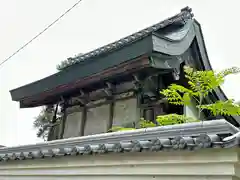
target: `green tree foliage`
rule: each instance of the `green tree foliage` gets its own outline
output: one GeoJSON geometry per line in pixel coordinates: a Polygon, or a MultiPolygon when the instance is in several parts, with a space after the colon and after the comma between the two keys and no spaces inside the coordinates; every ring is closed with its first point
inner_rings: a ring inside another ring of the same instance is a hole
{"type": "MultiPolygon", "coordinates": [[[[36,117],[34,122],[33,125],[34,128],[37,129],[37,137],[42,138],[45,140],[47,140],[49,133],[49,131],[52,125],[52,115],[54,111],[54,109],[46,106],[45,107],[44,106],[37,117],[36,117]]],[[[63,70],[64,69],[73,64],[77,63],[76,58],[78,56],[82,54],[75,55],[77,56],[66,58],[68,59],[61,62],[61,63],[57,65],[56,69],[59,71],[63,70]]],[[[59,117],[59,112],[58,115],[59,117]]]]}
{"type": "Polygon", "coordinates": [[[172,114],[167,114],[169,115],[164,115],[158,116],[156,120],[158,123],[158,125],[163,126],[170,125],[179,124],[193,122],[197,122],[198,120],[191,117],[188,117],[184,115],[172,114]]]}
{"type": "MultiPolygon", "coordinates": [[[[158,116],[156,120],[157,124],[147,120],[141,119],[140,122],[140,128],[145,128],[150,127],[170,125],[179,124],[190,122],[195,122],[201,120],[201,112],[204,110],[208,110],[214,115],[240,115],[240,105],[232,100],[220,101],[210,104],[203,104],[203,100],[211,93],[217,88],[223,84],[226,76],[239,73],[240,69],[236,67],[226,69],[218,73],[211,70],[201,71],[197,71],[190,67],[186,66],[184,68],[185,76],[188,81],[189,87],[185,87],[181,85],[175,84],[171,84],[168,88],[159,92],[167,98],[170,104],[179,105],[189,106],[191,104],[191,100],[194,99],[197,103],[196,107],[198,110],[198,119],[191,118],[184,115],[173,114],[163,115],[158,116]]],[[[128,130],[123,127],[119,127],[113,130],[119,131],[128,130]]]]}
{"type": "MultiPolygon", "coordinates": [[[[55,106],[46,106],[42,108],[39,114],[35,119],[33,123],[33,126],[36,130],[37,128],[37,134],[36,134],[38,138],[43,138],[41,139],[47,140],[48,138],[49,133],[52,127],[56,125],[59,122],[53,122],[53,118],[55,109],[55,106]]],[[[57,118],[58,119],[60,118],[60,114],[58,111],[56,119],[57,118]]]]}
{"type": "Polygon", "coordinates": [[[205,98],[217,88],[223,84],[226,76],[239,73],[240,69],[236,67],[226,69],[218,73],[211,70],[203,71],[195,71],[192,67],[185,66],[184,69],[186,79],[188,80],[189,88],[186,88],[180,85],[175,84],[171,84],[168,88],[161,91],[160,93],[167,97],[169,103],[177,105],[183,105],[187,106],[190,104],[192,97],[197,102],[197,106],[199,113],[198,119],[201,119],[200,115],[203,109],[208,110],[214,115],[240,115],[240,106],[232,100],[222,101],[218,101],[212,104],[203,105],[203,99],[205,98]]]}
{"type": "Polygon", "coordinates": [[[147,120],[145,120],[142,118],[141,117],[139,124],[140,124],[140,128],[154,127],[157,125],[151,121],[147,120]]]}
{"type": "Polygon", "coordinates": [[[213,104],[202,105],[196,106],[200,109],[205,109],[210,111],[214,114],[212,115],[236,115],[236,116],[240,115],[240,105],[236,104],[231,98],[230,100],[224,101],[218,101],[213,104]]]}
{"type": "Polygon", "coordinates": [[[33,121],[33,126],[36,130],[37,128],[37,137],[42,138],[43,138],[45,141],[47,137],[49,132],[49,126],[51,122],[52,118],[52,114],[53,112],[50,113],[48,109],[47,111],[47,107],[43,107],[40,112],[38,116],[36,117],[35,118],[34,123],[33,121]]]}
{"type": "MultiPolygon", "coordinates": [[[[47,139],[49,132],[49,130],[52,125],[52,117],[54,112],[54,108],[49,107],[45,106],[45,108],[44,106],[37,117],[36,117],[34,122],[33,125],[34,128],[37,129],[37,137],[43,138],[45,140],[47,139]]],[[[66,68],[72,65],[77,63],[78,62],[78,58],[77,57],[82,55],[82,53],[80,53],[74,56],[75,57],[70,57],[65,60],[64,60],[59,64],[56,67],[57,70],[60,71],[61,71],[66,68]]],[[[58,116],[60,116],[59,112],[58,111],[58,116]]],[[[59,117],[58,118],[59,120],[59,117]]]]}

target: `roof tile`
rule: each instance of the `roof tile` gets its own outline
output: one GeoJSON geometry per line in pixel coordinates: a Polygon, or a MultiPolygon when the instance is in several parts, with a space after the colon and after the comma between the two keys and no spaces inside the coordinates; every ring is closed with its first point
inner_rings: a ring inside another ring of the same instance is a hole
{"type": "Polygon", "coordinates": [[[176,150],[198,150],[206,148],[219,148],[240,147],[240,136],[234,139],[226,141],[221,140],[221,138],[217,135],[212,135],[202,134],[196,137],[187,137],[179,136],[172,138],[160,138],[140,140],[126,141],[122,141],[115,143],[96,144],[90,145],[89,144],[81,146],[72,146],[61,148],[46,149],[42,149],[31,152],[8,153],[6,154],[0,155],[0,161],[5,162],[11,160],[20,160],[40,158],[52,158],[60,156],[75,155],[82,155],[99,154],[111,152],[119,153],[120,152],[130,152],[153,151],[158,151],[171,150],[169,149],[176,150]]]}
{"type": "Polygon", "coordinates": [[[163,21],[160,22],[149,27],[137,32],[126,37],[114,42],[102,47],[96,49],[85,54],[75,57],[73,63],[72,61],[67,63],[62,67],[60,68],[62,69],[66,68],[75,64],[81,61],[100,55],[104,54],[117,49],[121,47],[132,43],[160,29],[170,25],[174,23],[186,22],[187,20],[192,18],[193,16],[191,8],[187,7],[186,7],[182,9],[180,13],[163,21]]]}

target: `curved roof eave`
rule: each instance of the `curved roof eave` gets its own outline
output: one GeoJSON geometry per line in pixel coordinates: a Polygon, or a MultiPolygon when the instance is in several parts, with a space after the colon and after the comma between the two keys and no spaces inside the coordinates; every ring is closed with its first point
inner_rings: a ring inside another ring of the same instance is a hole
{"type": "MultiPolygon", "coordinates": [[[[194,18],[194,25],[196,37],[197,43],[199,48],[202,61],[203,65],[203,67],[202,68],[206,70],[210,70],[214,69],[212,67],[208,56],[206,47],[202,31],[200,23],[196,20],[194,18]]],[[[228,99],[226,95],[221,88],[221,86],[214,91],[215,98],[218,100],[226,101],[228,99]]],[[[238,127],[240,127],[240,116],[226,116],[225,119],[226,119],[232,124],[238,127]]]]}
{"type": "MultiPolygon", "coordinates": [[[[182,55],[191,45],[194,39],[195,41],[196,39],[199,50],[199,53],[201,61],[202,67],[200,67],[204,70],[212,70],[212,67],[208,56],[202,31],[200,23],[195,19],[191,20],[188,20],[188,21],[181,31],[173,32],[171,33],[175,35],[175,40],[172,36],[171,40],[168,35],[167,39],[164,35],[159,35],[158,33],[154,33],[153,36],[153,50],[158,53],[163,53],[168,55],[177,56],[182,55]]],[[[219,89],[218,87],[214,92],[215,101],[218,100],[222,100],[224,101],[228,99],[223,91],[220,86],[219,89]]],[[[238,127],[240,127],[240,117],[238,116],[229,116],[224,118],[230,122],[230,123],[238,127]]]]}
{"type": "Polygon", "coordinates": [[[166,34],[157,33],[153,33],[153,51],[165,54],[172,56],[179,56],[183,54],[191,45],[195,36],[195,32],[193,24],[195,22],[192,20],[188,20],[185,25],[181,27],[176,30],[166,34]]]}
{"type": "MultiPolygon", "coordinates": [[[[152,50],[155,52],[166,54],[172,56],[177,56],[183,54],[191,45],[194,39],[196,40],[199,48],[200,59],[202,60],[201,64],[203,64],[202,69],[209,70],[213,70],[209,60],[200,24],[194,18],[192,21],[192,16],[190,8],[185,8],[179,14],[150,27],[138,32],[134,34],[135,36],[131,35],[116,42],[121,45],[121,47],[124,45],[129,45],[134,39],[134,42],[141,38],[143,39],[147,37],[151,36],[153,45],[152,50]],[[160,29],[167,27],[175,23],[179,24],[184,24],[184,26],[179,26],[177,30],[171,32],[166,34],[161,34],[160,29]]],[[[84,63],[88,62],[85,60],[98,55],[102,49],[102,53],[112,52],[113,48],[117,48],[116,43],[110,44],[113,46],[106,45],[105,48],[101,48],[94,50],[95,54],[92,52],[80,56],[80,62],[77,66],[83,62],[84,63]],[[81,61],[82,58],[84,61],[81,61]]],[[[216,100],[228,100],[225,94],[220,87],[214,92],[216,100]]],[[[227,120],[234,125],[239,127],[240,121],[240,117],[226,117],[227,120]]],[[[10,91],[13,98],[13,92],[18,91],[25,86],[10,91]]],[[[18,98],[21,104],[21,98],[18,98]]]]}
{"type": "MultiPolygon", "coordinates": [[[[75,71],[80,72],[77,67],[81,66],[85,66],[85,67],[80,70],[85,72],[85,75],[90,75],[84,71],[88,68],[84,65],[91,63],[91,68],[87,71],[93,71],[93,67],[97,66],[96,64],[96,60],[105,56],[105,55],[109,56],[109,54],[113,54],[113,52],[120,51],[125,48],[125,49],[130,45],[138,43],[138,46],[134,45],[135,49],[127,52],[121,52],[121,56],[123,54],[127,55],[132,53],[130,52],[134,52],[131,57],[121,57],[121,61],[138,57],[152,51],[152,42],[146,40],[151,36],[153,32],[164,29],[167,27],[172,26],[185,24],[189,19],[192,19],[193,15],[191,12],[191,8],[187,7],[182,9],[181,8],[181,12],[156,24],[146,28],[131,35],[114,42],[85,54],[79,56],[74,58],[73,64],[70,63],[68,67],[57,73],[50,76],[10,91],[12,98],[12,100],[16,101],[20,101],[26,98],[34,95],[35,96],[49,90],[49,89],[53,89],[59,86],[64,86],[68,83],[73,82],[81,78],[80,75],[73,78],[66,78],[63,81],[62,77],[70,77],[69,73],[66,72],[72,71],[71,72],[75,71]],[[49,84],[50,78],[52,83],[54,79],[54,84],[50,83],[49,84]],[[141,42],[145,40],[148,42],[141,42]]],[[[113,66],[113,63],[118,63],[114,61],[106,61],[106,59],[101,63],[108,67],[113,66]]],[[[112,59],[116,59],[116,57],[112,57],[112,59]]],[[[99,72],[102,69],[98,69],[99,72]]],[[[96,73],[95,71],[91,73],[96,73]]]]}

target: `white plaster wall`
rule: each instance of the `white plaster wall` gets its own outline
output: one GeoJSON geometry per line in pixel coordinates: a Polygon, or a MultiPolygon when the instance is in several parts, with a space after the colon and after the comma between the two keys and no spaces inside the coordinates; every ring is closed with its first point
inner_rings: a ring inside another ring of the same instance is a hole
{"type": "Polygon", "coordinates": [[[65,138],[76,137],[80,135],[81,128],[82,122],[82,112],[78,111],[70,113],[67,115],[66,122],[64,132],[63,138],[65,138]]]}
{"type": "Polygon", "coordinates": [[[55,127],[54,125],[53,135],[53,139],[57,139],[61,136],[59,136],[60,132],[60,125],[56,125],[55,127]]]}
{"type": "MultiPolygon", "coordinates": [[[[193,118],[198,119],[198,115],[199,117],[198,113],[198,109],[196,107],[196,102],[193,100],[192,100],[190,105],[186,106],[184,106],[184,112],[187,117],[192,117],[193,118]]],[[[203,118],[203,114],[201,112],[201,120],[203,118]]]]}
{"type": "Polygon", "coordinates": [[[112,153],[99,155],[68,156],[56,158],[38,159],[32,160],[1,162],[0,165],[0,180],[56,180],[60,179],[69,180],[138,180],[232,180],[230,179],[239,180],[240,176],[239,162],[239,152],[235,149],[205,149],[207,150],[193,151],[180,151],[158,152],[119,153],[112,153]]]}
{"type": "Polygon", "coordinates": [[[137,99],[135,98],[130,98],[132,99],[120,100],[115,103],[114,109],[113,126],[123,126],[127,124],[130,124],[137,121],[137,99]]]}
{"type": "Polygon", "coordinates": [[[185,108],[185,114],[187,117],[191,117],[197,119],[198,119],[198,113],[196,108],[194,107],[192,106],[194,105],[189,105],[191,106],[187,106],[183,107],[185,108]]]}
{"type": "Polygon", "coordinates": [[[110,117],[110,105],[108,104],[104,105],[102,105],[97,107],[91,108],[87,110],[87,118],[85,123],[84,134],[85,135],[90,135],[95,134],[104,133],[108,131],[108,125],[110,117]]]}

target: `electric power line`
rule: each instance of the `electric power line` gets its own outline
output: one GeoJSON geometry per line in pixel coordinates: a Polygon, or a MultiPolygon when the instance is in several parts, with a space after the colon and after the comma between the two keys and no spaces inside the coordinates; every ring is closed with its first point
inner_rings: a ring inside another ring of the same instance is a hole
{"type": "Polygon", "coordinates": [[[28,45],[31,43],[46,31],[52,26],[56,23],[69,12],[81,2],[83,0],[78,0],[76,3],[67,10],[59,17],[45,28],[39,33],[26,43],[22,46],[16,51],[3,61],[0,63],[0,67],[6,62],[11,59],[11,58],[22,50],[28,45]]]}

